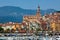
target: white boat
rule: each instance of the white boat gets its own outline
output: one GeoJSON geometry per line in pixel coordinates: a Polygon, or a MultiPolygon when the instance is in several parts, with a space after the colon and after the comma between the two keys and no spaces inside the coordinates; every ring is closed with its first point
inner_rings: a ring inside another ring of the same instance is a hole
{"type": "Polygon", "coordinates": [[[58,36],[54,39],[59,40],[60,40],[60,36],[58,36]]]}

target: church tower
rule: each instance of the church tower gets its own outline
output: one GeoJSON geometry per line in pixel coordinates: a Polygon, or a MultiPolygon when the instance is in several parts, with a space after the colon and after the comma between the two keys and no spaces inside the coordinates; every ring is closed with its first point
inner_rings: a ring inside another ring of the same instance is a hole
{"type": "Polygon", "coordinates": [[[38,8],[37,11],[36,16],[41,17],[40,10],[40,6],[38,4],[38,8]]]}

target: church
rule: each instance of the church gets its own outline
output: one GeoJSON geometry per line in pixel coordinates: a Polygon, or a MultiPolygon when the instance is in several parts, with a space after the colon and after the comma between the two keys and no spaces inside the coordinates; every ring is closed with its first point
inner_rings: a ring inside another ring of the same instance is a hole
{"type": "Polygon", "coordinates": [[[40,7],[39,5],[36,13],[36,15],[27,15],[23,17],[23,22],[27,22],[25,21],[32,22],[36,22],[34,21],[39,22],[37,21],[41,18],[40,7]]]}

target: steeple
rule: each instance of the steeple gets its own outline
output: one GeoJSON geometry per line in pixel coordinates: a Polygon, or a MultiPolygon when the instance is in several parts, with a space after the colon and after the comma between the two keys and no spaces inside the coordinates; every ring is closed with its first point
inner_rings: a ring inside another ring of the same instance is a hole
{"type": "Polygon", "coordinates": [[[41,16],[40,11],[40,6],[38,4],[38,8],[37,11],[36,16],[40,16],[39,17],[41,16]]]}

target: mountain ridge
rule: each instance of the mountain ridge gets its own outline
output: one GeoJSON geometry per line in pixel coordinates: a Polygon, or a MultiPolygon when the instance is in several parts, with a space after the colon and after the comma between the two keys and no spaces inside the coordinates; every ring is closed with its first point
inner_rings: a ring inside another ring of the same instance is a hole
{"type": "MultiPolygon", "coordinates": [[[[14,22],[22,22],[23,20],[23,16],[26,15],[35,15],[36,14],[36,10],[28,9],[24,9],[19,7],[11,6],[3,6],[5,7],[0,7],[0,23],[9,22],[9,21],[14,22]]],[[[45,13],[49,14],[50,13],[56,12],[56,10],[52,9],[49,9],[45,10],[41,10],[41,14],[44,15],[45,13]]]]}

